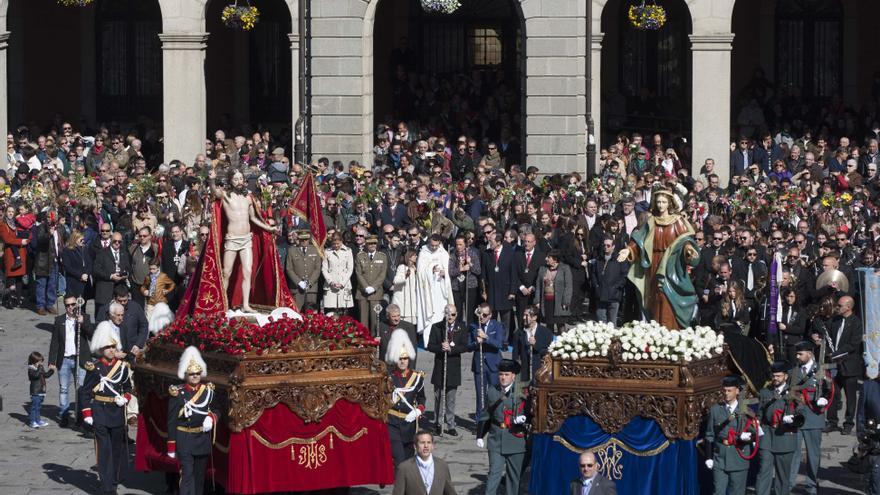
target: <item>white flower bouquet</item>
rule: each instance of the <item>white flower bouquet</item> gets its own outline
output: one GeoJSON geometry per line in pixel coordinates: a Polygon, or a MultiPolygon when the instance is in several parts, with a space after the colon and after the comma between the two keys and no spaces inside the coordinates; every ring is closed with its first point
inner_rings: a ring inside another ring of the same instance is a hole
{"type": "Polygon", "coordinates": [[[704,359],[723,354],[724,336],[705,326],[690,327],[680,330],[669,330],[653,320],[649,322],[631,322],[619,328],[607,323],[588,322],[577,325],[557,338],[550,346],[550,353],[554,357],[566,360],[574,360],[608,355],[612,342],[616,340],[621,343],[622,350],[621,359],[625,361],[689,361],[704,359]]]}

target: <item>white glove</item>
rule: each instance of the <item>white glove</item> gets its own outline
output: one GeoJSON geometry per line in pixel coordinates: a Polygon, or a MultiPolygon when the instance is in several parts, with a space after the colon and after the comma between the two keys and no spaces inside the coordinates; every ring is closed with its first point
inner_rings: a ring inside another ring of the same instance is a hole
{"type": "Polygon", "coordinates": [[[784,415],[782,418],[783,423],[788,424],[792,424],[794,421],[794,416],[792,415],[784,415]]]}
{"type": "Polygon", "coordinates": [[[203,432],[208,432],[212,430],[213,426],[213,419],[209,416],[207,417],[206,417],[203,423],[202,428],[203,432]]]}
{"type": "Polygon", "coordinates": [[[828,404],[828,400],[826,398],[822,397],[821,397],[817,400],[817,404],[819,407],[823,407],[827,405],[828,404]]]}
{"type": "Polygon", "coordinates": [[[752,439],[752,433],[750,432],[742,432],[740,436],[740,440],[746,442],[750,442],[752,439]]]}
{"type": "Polygon", "coordinates": [[[366,294],[370,295],[374,293],[375,293],[375,289],[372,287],[366,287],[365,290],[366,294]]]}
{"type": "Polygon", "coordinates": [[[408,413],[405,418],[405,421],[410,423],[414,421],[421,415],[421,411],[418,409],[414,409],[408,413]]]}
{"type": "Polygon", "coordinates": [[[711,470],[712,468],[713,470],[714,463],[715,462],[711,459],[707,459],[705,462],[706,467],[711,470]]]}
{"type": "Polygon", "coordinates": [[[88,425],[91,426],[93,425],[93,418],[91,417],[85,417],[83,421],[88,425]]]}
{"type": "Polygon", "coordinates": [[[114,399],[115,404],[120,407],[124,406],[127,404],[128,400],[123,396],[116,396],[114,399]]]}
{"type": "Polygon", "coordinates": [[[519,415],[514,418],[514,424],[516,424],[520,425],[525,423],[526,421],[526,417],[523,415],[519,415]]]}
{"type": "Polygon", "coordinates": [[[482,449],[485,446],[484,441],[482,438],[478,438],[476,441],[476,443],[477,447],[482,449]]]}
{"type": "Polygon", "coordinates": [[[302,290],[306,290],[308,287],[308,285],[306,281],[305,280],[301,280],[298,285],[302,290]]]}
{"type": "Polygon", "coordinates": [[[168,457],[172,458],[172,459],[176,458],[176,453],[172,452],[168,453],[167,452],[168,457]]]}

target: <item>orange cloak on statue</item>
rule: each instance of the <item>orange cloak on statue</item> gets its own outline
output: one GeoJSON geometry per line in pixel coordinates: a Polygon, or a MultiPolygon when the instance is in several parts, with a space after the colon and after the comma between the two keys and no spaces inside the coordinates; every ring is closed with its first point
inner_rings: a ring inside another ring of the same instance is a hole
{"type": "MultiPolygon", "coordinates": [[[[227,292],[222,290],[222,272],[223,242],[227,223],[220,199],[212,203],[212,218],[221,220],[212,222],[209,236],[203,247],[200,259],[177,312],[177,317],[199,314],[224,313],[230,309],[241,306],[243,296],[241,286],[242,275],[240,259],[236,259],[227,292]]],[[[253,267],[251,278],[250,304],[274,307],[288,307],[296,309],[296,305],[287,285],[283,269],[277,251],[273,234],[251,223],[253,267]]],[[[255,203],[255,209],[260,216],[260,210],[255,203]]]]}

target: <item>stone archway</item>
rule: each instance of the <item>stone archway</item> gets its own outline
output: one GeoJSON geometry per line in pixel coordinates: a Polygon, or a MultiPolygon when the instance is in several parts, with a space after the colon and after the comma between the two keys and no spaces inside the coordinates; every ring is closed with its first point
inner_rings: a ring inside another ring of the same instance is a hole
{"type": "MultiPolygon", "coordinates": [[[[524,24],[526,61],[523,72],[525,92],[526,163],[541,167],[543,172],[582,170],[586,167],[584,69],[585,2],[567,2],[563,4],[549,0],[525,0],[519,2],[524,24]]],[[[341,0],[313,4],[312,12],[311,63],[312,67],[311,92],[313,158],[325,155],[342,160],[369,161],[373,138],[373,34],[376,9],[380,0],[341,0]]]]}

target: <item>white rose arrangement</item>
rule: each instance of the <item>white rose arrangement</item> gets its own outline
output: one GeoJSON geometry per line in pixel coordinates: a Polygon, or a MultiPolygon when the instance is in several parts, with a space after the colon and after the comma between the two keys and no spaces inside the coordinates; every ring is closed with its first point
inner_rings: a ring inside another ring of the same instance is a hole
{"type": "Polygon", "coordinates": [[[689,327],[681,330],[670,330],[654,321],[630,322],[622,327],[615,327],[609,323],[589,322],[579,324],[561,335],[549,347],[551,356],[566,360],[574,360],[592,357],[607,356],[612,340],[619,340],[622,346],[622,360],[627,361],[656,361],[661,360],[689,362],[695,360],[705,359],[722,354],[724,341],[723,335],[706,326],[689,327]]]}

